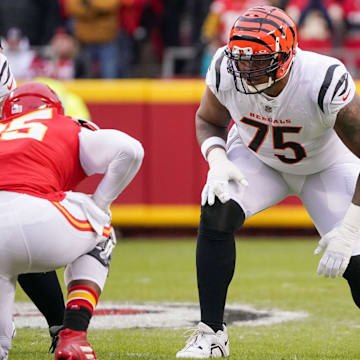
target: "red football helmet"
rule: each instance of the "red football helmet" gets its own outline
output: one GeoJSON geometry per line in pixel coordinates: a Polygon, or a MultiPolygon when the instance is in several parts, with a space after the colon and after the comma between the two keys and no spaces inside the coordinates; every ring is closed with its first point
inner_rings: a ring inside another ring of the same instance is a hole
{"type": "Polygon", "coordinates": [[[20,85],[11,92],[5,100],[2,111],[2,118],[5,119],[14,115],[25,113],[38,109],[51,108],[55,108],[59,114],[64,115],[64,110],[61,101],[55,92],[48,86],[43,83],[37,82],[27,82],[20,85]]]}
{"type": "Polygon", "coordinates": [[[277,81],[285,77],[289,70],[293,61],[297,46],[297,34],[296,27],[292,19],[282,10],[276,7],[268,6],[256,6],[244,12],[235,22],[231,30],[228,44],[225,53],[228,58],[228,72],[233,75],[236,89],[240,92],[247,94],[259,93],[269,88],[277,81]]]}

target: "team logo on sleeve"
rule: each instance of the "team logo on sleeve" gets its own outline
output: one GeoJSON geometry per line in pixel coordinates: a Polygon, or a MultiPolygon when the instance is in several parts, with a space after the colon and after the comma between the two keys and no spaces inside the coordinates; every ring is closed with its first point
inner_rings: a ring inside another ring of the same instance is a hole
{"type": "Polygon", "coordinates": [[[12,77],[10,84],[7,85],[8,90],[10,91],[12,89],[13,83],[13,79],[12,77]]]}
{"type": "Polygon", "coordinates": [[[346,96],[343,97],[343,101],[346,101],[350,94],[351,90],[349,90],[346,96]]]}
{"type": "Polygon", "coordinates": [[[325,77],[319,92],[318,99],[318,104],[321,110],[324,112],[324,105],[326,101],[325,98],[327,98],[329,103],[334,105],[339,104],[339,105],[348,100],[351,93],[351,79],[348,72],[344,72],[341,76],[336,82],[335,70],[341,65],[337,64],[332,64],[327,70],[325,77]],[[332,84],[336,84],[333,88],[332,84]]]}

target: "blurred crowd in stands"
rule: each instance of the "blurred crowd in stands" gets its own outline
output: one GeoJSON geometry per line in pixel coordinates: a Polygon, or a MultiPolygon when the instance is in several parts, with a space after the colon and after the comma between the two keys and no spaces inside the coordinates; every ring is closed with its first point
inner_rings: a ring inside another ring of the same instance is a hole
{"type": "Polygon", "coordinates": [[[62,80],[77,78],[189,77],[204,76],[212,56],[216,48],[225,44],[231,26],[239,14],[247,8],[257,5],[274,5],[286,10],[298,25],[299,45],[304,50],[312,50],[337,57],[343,61],[355,77],[360,77],[360,0],[144,0],[0,0],[0,34],[3,51],[8,58],[17,79],[30,79],[41,76],[62,80]]]}

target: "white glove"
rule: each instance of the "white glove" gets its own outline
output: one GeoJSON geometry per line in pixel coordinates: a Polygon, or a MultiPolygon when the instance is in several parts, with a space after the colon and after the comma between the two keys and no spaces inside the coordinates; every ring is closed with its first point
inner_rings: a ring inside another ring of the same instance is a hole
{"type": "Polygon", "coordinates": [[[222,203],[224,203],[230,200],[229,181],[232,180],[244,186],[249,185],[245,177],[235,164],[228,159],[226,154],[225,149],[217,147],[211,150],[208,155],[208,161],[210,168],[207,178],[207,182],[201,194],[201,205],[204,206],[207,201],[210,206],[214,204],[215,200],[216,195],[222,203]]]}
{"type": "Polygon", "coordinates": [[[314,252],[315,255],[325,251],[319,263],[317,271],[318,275],[323,275],[326,277],[341,277],[345,271],[349,263],[354,245],[356,241],[360,241],[360,207],[351,203],[351,204],[341,224],[323,236],[320,240],[317,247],[314,252]]]}
{"type": "Polygon", "coordinates": [[[103,258],[111,258],[112,253],[114,248],[115,248],[117,241],[115,231],[113,227],[111,227],[111,232],[109,237],[105,243],[104,247],[100,255],[103,258]]]}

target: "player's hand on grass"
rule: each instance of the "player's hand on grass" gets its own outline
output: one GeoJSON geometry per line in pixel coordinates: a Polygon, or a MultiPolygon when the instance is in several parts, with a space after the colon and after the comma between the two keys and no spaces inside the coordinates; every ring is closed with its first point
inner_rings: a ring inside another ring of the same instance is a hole
{"type": "Polygon", "coordinates": [[[208,173],[207,182],[202,192],[201,199],[202,197],[201,204],[204,205],[207,203],[212,206],[215,201],[215,197],[216,195],[223,204],[231,199],[230,198],[229,181],[234,181],[244,186],[249,185],[243,173],[238,168],[238,167],[227,158],[225,150],[222,148],[214,148],[209,152],[208,159],[210,169],[208,173]]]}
{"type": "Polygon", "coordinates": [[[360,240],[360,233],[358,217],[360,214],[360,207],[353,204],[351,204],[341,224],[323,236],[320,240],[317,247],[313,253],[316,255],[324,251],[324,253],[318,265],[317,273],[326,277],[333,277],[331,278],[339,277],[343,275],[349,263],[355,242],[360,240]]]}

